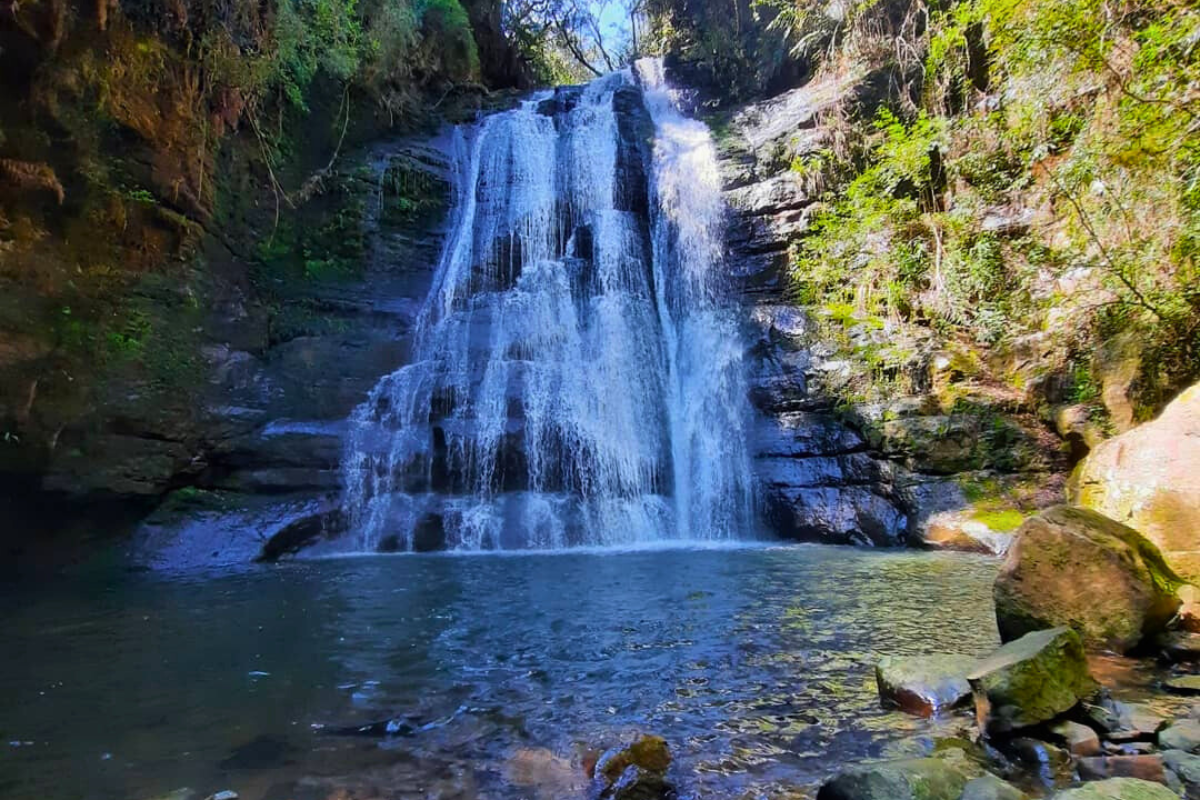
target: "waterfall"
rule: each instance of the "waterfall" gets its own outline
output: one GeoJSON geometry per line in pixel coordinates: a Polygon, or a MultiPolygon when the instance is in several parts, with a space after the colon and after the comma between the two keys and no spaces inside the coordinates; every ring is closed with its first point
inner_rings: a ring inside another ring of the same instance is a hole
{"type": "Polygon", "coordinates": [[[713,143],[704,125],[681,115],[657,61],[646,61],[588,84],[535,94],[515,108],[453,132],[454,203],[448,235],[430,294],[417,320],[413,361],[382,379],[353,415],[345,460],[345,513],[361,550],[492,549],[625,545],[671,540],[708,541],[746,537],[753,525],[753,497],[745,428],[748,415],[742,360],[744,347],[722,280],[723,211],[713,143]]]}

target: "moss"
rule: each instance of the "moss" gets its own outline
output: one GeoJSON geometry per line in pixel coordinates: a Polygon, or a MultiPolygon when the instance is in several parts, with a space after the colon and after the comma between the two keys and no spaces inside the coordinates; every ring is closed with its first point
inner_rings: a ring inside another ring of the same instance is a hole
{"type": "Polygon", "coordinates": [[[1013,509],[1004,510],[976,510],[970,518],[982,523],[992,530],[1002,532],[1009,532],[1018,529],[1026,518],[1025,514],[1013,509]]]}

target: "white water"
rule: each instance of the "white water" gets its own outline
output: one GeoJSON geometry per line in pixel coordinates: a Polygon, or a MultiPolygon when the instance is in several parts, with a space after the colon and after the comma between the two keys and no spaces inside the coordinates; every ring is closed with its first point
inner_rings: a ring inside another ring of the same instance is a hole
{"type": "Polygon", "coordinates": [[[634,545],[674,540],[713,542],[748,536],[753,520],[753,499],[744,425],[748,417],[740,336],[721,289],[723,217],[714,147],[705,126],[680,114],[656,61],[587,84],[577,98],[565,93],[553,116],[538,110],[548,92],[454,134],[455,200],[451,228],[429,298],[419,318],[415,360],[382,380],[353,415],[347,455],[345,509],[361,550],[447,548],[462,550],[634,545]],[[622,131],[614,100],[628,107],[638,85],[654,130],[651,162],[638,146],[637,114],[625,114],[622,131]]]}

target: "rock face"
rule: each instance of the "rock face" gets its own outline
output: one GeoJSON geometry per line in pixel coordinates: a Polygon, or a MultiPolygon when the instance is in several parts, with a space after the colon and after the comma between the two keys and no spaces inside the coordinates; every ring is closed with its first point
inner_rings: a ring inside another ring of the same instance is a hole
{"type": "Polygon", "coordinates": [[[1052,720],[1095,692],[1098,686],[1090,676],[1082,641],[1077,633],[1069,628],[1061,627],[1032,633],[1005,645],[978,663],[967,677],[973,691],[978,723],[988,733],[1005,733],[1052,720]]]}
{"type": "Polygon", "coordinates": [[[969,702],[971,695],[971,688],[966,677],[977,661],[974,657],[957,655],[929,655],[913,657],[883,657],[876,666],[876,679],[881,699],[885,705],[892,705],[904,711],[923,716],[932,716],[969,702]]]}
{"type": "Polygon", "coordinates": [[[427,140],[392,142],[366,153],[362,172],[347,181],[347,192],[363,201],[361,225],[367,243],[361,276],[304,289],[320,297],[296,300],[324,309],[324,316],[301,319],[295,331],[272,332],[266,313],[234,295],[212,309],[198,373],[203,407],[185,412],[160,404],[154,393],[122,407],[127,419],[110,434],[89,436],[77,450],[66,448],[52,462],[45,486],[76,494],[112,492],[157,495],[184,481],[192,485],[172,493],[135,534],[134,560],[158,568],[172,569],[242,562],[281,555],[339,532],[336,510],[347,417],[377,381],[407,359],[410,332],[432,279],[444,233],[441,226],[450,197],[450,137],[443,135],[427,140]],[[378,188],[390,181],[423,188],[425,194],[421,211],[396,210],[397,199],[378,188]]]}
{"type": "Polygon", "coordinates": [[[1049,626],[1068,625],[1079,631],[1087,645],[1123,653],[1135,647],[1146,636],[1155,634],[1168,622],[1180,604],[1174,593],[1180,582],[1154,546],[1135,531],[1092,511],[1060,506],[1033,517],[1022,526],[993,586],[998,624],[1002,638],[1008,641],[1049,626]]]}
{"type": "Polygon", "coordinates": [[[1072,502],[1129,525],[1157,545],[1176,572],[1190,580],[1200,579],[1200,472],[1195,468],[1200,461],[1200,384],[1190,388],[1169,404],[1158,418],[1101,444],[1090,453],[1071,481],[1072,502]]]}
{"type": "MultiPolygon", "coordinates": [[[[751,400],[757,414],[753,450],[767,524],[786,539],[892,547],[910,542],[925,531],[930,516],[969,505],[961,486],[975,481],[1001,483],[1015,473],[1040,468],[1039,445],[1003,413],[964,413],[939,406],[932,387],[955,370],[955,358],[938,358],[932,340],[894,342],[900,331],[863,324],[846,330],[853,351],[892,348],[909,354],[900,370],[915,390],[908,396],[838,408],[839,393],[855,374],[853,365],[819,327],[821,307],[797,308],[786,296],[789,245],[807,229],[821,192],[790,167],[794,161],[820,152],[834,132],[821,124],[823,114],[838,105],[860,106],[872,102],[871,76],[824,77],[739,110],[717,136],[725,198],[730,210],[727,245],[731,272],[740,286],[753,345],[749,354],[751,400]]],[[[970,549],[993,552],[1005,546],[1004,536],[982,540],[970,549]]]]}

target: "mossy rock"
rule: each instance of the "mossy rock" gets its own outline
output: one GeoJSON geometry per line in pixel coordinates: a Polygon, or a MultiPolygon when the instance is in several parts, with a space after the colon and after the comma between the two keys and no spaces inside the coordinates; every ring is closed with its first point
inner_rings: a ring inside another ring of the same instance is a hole
{"type": "Polygon", "coordinates": [[[595,775],[610,784],[616,782],[630,766],[635,766],[654,774],[664,774],[670,766],[671,758],[668,746],[663,738],[654,735],[642,734],[625,746],[613,748],[602,754],[596,763],[595,775]]]}
{"type": "Polygon", "coordinates": [[[964,788],[960,800],[1025,800],[1027,795],[1011,784],[991,774],[986,774],[968,782],[964,788]]]}
{"type": "Polygon", "coordinates": [[[1131,778],[1114,778],[1088,783],[1076,788],[1057,793],[1052,796],[1053,800],[1178,800],[1178,795],[1162,784],[1131,778]]]}
{"type": "Polygon", "coordinates": [[[900,760],[853,766],[844,770],[821,786],[816,800],[959,800],[969,781],[982,775],[983,770],[963,755],[962,751],[951,750],[937,757],[900,760]]]}
{"type": "Polygon", "coordinates": [[[1009,641],[1035,630],[1064,625],[1077,629],[1089,647],[1128,652],[1148,636],[1158,634],[1181,605],[1174,592],[1183,584],[1154,545],[1132,529],[1092,511],[1059,505],[1029,519],[1021,528],[994,585],[997,620],[1002,639],[1009,641]]]}
{"type": "Polygon", "coordinates": [[[1005,645],[989,656],[981,660],[967,677],[973,691],[979,725],[990,734],[1006,733],[1052,720],[1095,692],[1099,688],[1089,673],[1085,650],[1078,634],[1070,628],[1061,627],[1031,633],[1005,645]]]}

